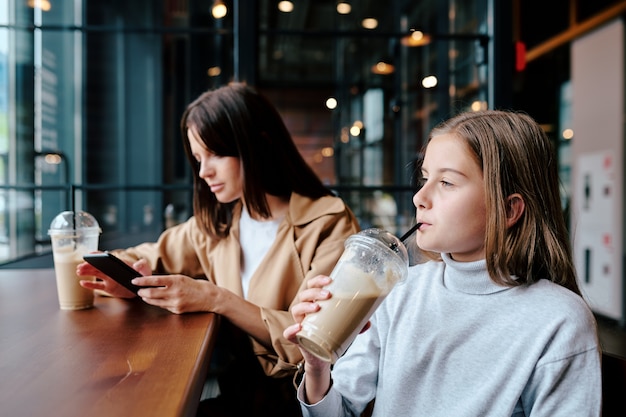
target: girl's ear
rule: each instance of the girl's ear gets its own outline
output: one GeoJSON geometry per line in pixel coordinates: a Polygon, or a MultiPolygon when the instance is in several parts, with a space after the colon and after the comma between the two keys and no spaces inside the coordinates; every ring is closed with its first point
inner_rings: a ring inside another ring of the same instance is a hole
{"type": "Polygon", "coordinates": [[[507,197],[507,227],[509,228],[516,224],[521,217],[524,212],[525,208],[525,203],[520,193],[516,193],[507,197]]]}

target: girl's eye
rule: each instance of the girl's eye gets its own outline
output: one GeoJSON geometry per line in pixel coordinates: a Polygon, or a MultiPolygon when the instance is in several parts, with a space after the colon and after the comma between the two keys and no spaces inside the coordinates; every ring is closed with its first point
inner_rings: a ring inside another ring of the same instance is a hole
{"type": "Polygon", "coordinates": [[[441,180],[440,183],[445,187],[449,187],[453,185],[453,184],[444,180],[441,180]]]}

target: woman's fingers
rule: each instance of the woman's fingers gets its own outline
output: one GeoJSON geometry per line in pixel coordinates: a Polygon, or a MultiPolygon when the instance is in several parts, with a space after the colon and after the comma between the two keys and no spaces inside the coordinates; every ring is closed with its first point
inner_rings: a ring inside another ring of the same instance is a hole
{"type": "Polygon", "coordinates": [[[107,275],[106,275],[96,268],[90,264],[86,262],[82,263],[77,266],[76,272],[78,276],[93,276],[99,278],[107,277],[107,275]]]}
{"type": "Polygon", "coordinates": [[[105,286],[103,282],[101,281],[84,280],[80,280],[79,282],[82,287],[93,290],[105,290],[105,286]]]}
{"type": "Polygon", "coordinates": [[[134,269],[138,271],[141,275],[146,276],[152,275],[152,271],[146,259],[141,258],[143,259],[141,259],[137,261],[132,265],[134,269]]]}

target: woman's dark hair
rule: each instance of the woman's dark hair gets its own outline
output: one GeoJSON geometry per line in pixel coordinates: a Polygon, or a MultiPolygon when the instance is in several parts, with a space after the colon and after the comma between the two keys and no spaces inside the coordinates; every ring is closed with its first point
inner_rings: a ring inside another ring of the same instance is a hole
{"type": "Polygon", "coordinates": [[[268,219],[271,215],[265,194],[288,198],[294,192],[314,199],[333,194],[319,179],[300,154],[278,111],[263,95],[244,83],[231,83],[217,89],[205,92],[187,106],[181,121],[181,129],[183,144],[187,157],[194,170],[194,214],[201,228],[212,237],[219,238],[227,236],[231,225],[233,205],[237,202],[221,203],[217,200],[207,184],[199,175],[198,163],[192,154],[187,134],[191,128],[209,150],[219,156],[236,157],[240,159],[243,173],[243,194],[247,210],[268,219]]]}

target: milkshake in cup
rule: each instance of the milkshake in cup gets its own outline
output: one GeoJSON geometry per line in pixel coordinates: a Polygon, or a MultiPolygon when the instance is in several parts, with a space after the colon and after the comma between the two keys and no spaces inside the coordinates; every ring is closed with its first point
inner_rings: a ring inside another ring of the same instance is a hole
{"type": "Polygon", "coordinates": [[[299,343],[302,347],[322,360],[332,363],[342,356],[367,322],[376,309],[397,283],[405,279],[408,273],[408,255],[404,244],[392,234],[383,230],[374,228],[364,230],[348,238],[345,243],[345,250],[330,275],[332,282],[326,287],[331,293],[331,299],[317,301],[320,307],[319,311],[309,314],[303,319],[301,331],[296,335],[299,343]]]}
{"type": "Polygon", "coordinates": [[[60,308],[64,310],[79,310],[93,307],[94,299],[94,291],[80,286],[80,281],[89,278],[76,276],[76,266],[83,262],[83,255],[98,250],[99,235],[101,231],[98,223],[92,215],[83,211],[63,211],[52,220],[48,233],[51,238],[59,304],[60,308]]]}

